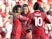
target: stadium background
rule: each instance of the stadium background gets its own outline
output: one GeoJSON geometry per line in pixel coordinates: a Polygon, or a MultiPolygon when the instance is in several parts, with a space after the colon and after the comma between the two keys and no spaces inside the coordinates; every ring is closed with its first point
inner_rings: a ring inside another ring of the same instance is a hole
{"type": "MultiPolygon", "coordinates": [[[[8,29],[6,30],[8,31],[6,35],[6,38],[10,38],[10,34],[12,30],[12,24],[13,26],[12,20],[12,16],[8,14],[11,13],[12,13],[12,9],[15,5],[20,4],[20,5],[27,4],[28,4],[30,11],[33,12],[33,6],[35,2],[38,2],[40,5],[44,10],[46,13],[50,8],[50,4],[52,4],[52,0],[0,0],[0,27],[4,27],[3,26],[8,29]]],[[[48,38],[49,39],[49,36],[46,36],[46,39],[48,38]]],[[[0,37],[1,39],[1,34],[0,37]]]]}

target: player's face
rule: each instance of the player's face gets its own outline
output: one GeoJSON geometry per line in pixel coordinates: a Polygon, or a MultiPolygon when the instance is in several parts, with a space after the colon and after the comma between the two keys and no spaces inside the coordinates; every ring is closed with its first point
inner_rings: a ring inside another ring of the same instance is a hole
{"type": "Polygon", "coordinates": [[[14,16],[15,14],[15,17],[18,17],[21,13],[21,8],[18,8],[15,12],[14,16]]]}
{"type": "Polygon", "coordinates": [[[27,14],[28,12],[28,7],[24,7],[24,14],[27,14]]]}
{"type": "Polygon", "coordinates": [[[21,8],[18,8],[16,11],[16,13],[21,13],[21,8]]]}

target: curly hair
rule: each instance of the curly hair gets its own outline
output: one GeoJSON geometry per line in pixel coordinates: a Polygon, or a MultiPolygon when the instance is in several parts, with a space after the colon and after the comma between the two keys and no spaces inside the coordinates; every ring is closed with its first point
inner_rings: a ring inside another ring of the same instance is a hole
{"type": "Polygon", "coordinates": [[[21,8],[21,5],[16,5],[14,6],[12,11],[15,12],[15,10],[18,10],[16,9],[21,8]]]}

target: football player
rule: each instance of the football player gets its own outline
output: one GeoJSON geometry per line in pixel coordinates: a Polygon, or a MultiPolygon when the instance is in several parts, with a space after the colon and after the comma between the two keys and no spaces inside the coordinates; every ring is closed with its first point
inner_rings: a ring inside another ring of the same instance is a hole
{"type": "Polygon", "coordinates": [[[44,34],[45,36],[44,31],[43,25],[44,21],[45,21],[49,23],[50,23],[50,21],[47,17],[44,12],[41,11],[41,9],[39,9],[40,7],[38,3],[36,2],[34,6],[34,10],[36,10],[34,12],[30,14],[29,18],[30,18],[32,22],[33,20],[34,27],[32,31],[32,34],[34,34],[34,39],[45,39],[44,34]],[[35,7],[36,7],[36,8],[35,9],[35,7]]]}
{"type": "MultiPolygon", "coordinates": [[[[28,21],[24,20],[21,20],[22,24],[22,37],[21,39],[23,39],[23,38],[26,39],[32,39],[32,32],[30,28],[32,26],[30,26],[28,21]]],[[[23,4],[23,11],[21,15],[24,16],[28,18],[28,16],[30,13],[29,8],[27,4],[23,4]]],[[[29,19],[29,21],[30,21],[30,20],[29,19]]]]}
{"type": "Polygon", "coordinates": [[[11,39],[20,39],[21,35],[21,31],[22,27],[20,20],[18,19],[18,15],[20,15],[21,11],[21,5],[16,5],[15,7],[14,5],[13,12],[13,27],[11,35],[11,39]]]}

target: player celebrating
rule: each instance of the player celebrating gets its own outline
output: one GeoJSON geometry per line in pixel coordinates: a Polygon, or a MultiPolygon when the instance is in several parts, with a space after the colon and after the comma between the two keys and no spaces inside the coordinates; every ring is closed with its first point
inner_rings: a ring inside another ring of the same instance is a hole
{"type": "MultiPolygon", "coordinates": [[[[32,34],[29,23],[26,20],[21,20],[22,23],[22,36],[21,36],[22,38],[21,39],[25,38],[24,39],[32,39],[32,35],[31,35],[32,34]],[[29,31],[29,32],[26,32],[29,31]],[[29,30],[28,30],[29,29],[29,30]],[[28,34],[28,35],[27,35],[28,34]]],[[[27,4],[23,4],[23,12],[22,12],[22,16],[24,16],[28,18],[28,15],[30,12],[27,4]]],[[[29,20],[30,21],[30,20],[29,20]]]]}
{"type": "Polygon", "coordinates": [[[21,15],[21,5],[16,5],[13,9],[13,15],[12,13],[13,17],[13,28],[11,38],[12,39],[20,39],[21,35],[21,30],[22,32],[21,28],[22,30],[22,25],[20,21],[20,20],[24,20],[28,21],[29,18],[26,17],[21,15]],[[18,36],[18,37],[17,38],[17,36],[18,36]],[[13,37],[14,37],[15,38],[13,38],[13,37]]]}
{"type": "Polygon", "coordinates": [[[29,18],[30,18],[32,22],[33,20],[34,26],[34,27],[32,31],[32,34],[34,34],[34,39],[45,39],[44,36],[44,32],[43,23],[44,21],[49,22],[50,22],[46,15],[40,10],[39,9],[39,4],[36,2],[34,6],[34,10],[36,10],[31,14],[30,14],[29,18]],[[35,7],[36,7],[36,8],[35,9],[35,7]]]}
{"type": "Polygon", "coordinates": [[[11,36],[11,39],[20,39],[21,35],[21,30],[22,26],[20,21],[18,17],[19,14],[20,16],[21,10],[21,5],[16,5],[15,7],[14,5],[13,12],[13,28],[11,36]]]}

